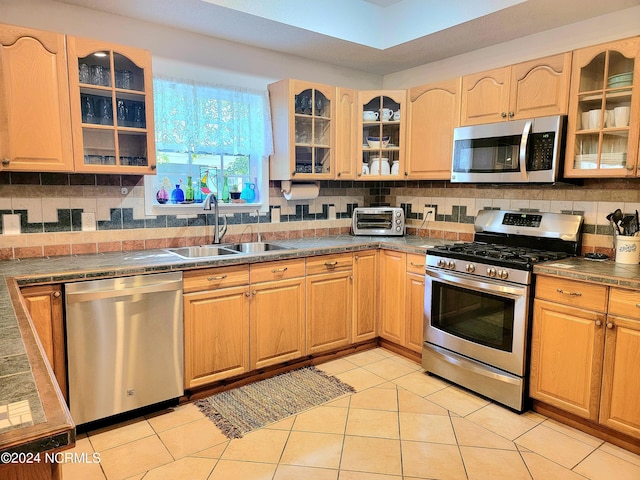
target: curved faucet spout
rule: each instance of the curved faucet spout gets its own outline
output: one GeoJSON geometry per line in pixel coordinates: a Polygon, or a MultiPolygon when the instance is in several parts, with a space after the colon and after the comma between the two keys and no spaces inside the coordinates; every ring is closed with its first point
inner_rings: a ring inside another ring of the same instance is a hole
{"type": "Polygon", "coordinates": [[[227,221],[226,216],[223,216],[223,224],[222,228],[219,228],[219,212],[218,199],[214,193],[209,193],[205,198],[203,205],[203,210],[211,210],[211,205],[213,202],[214,210],[214,225],[213,244],[219,244],[222,238],[225,234],[227,230],[227,221]]]}

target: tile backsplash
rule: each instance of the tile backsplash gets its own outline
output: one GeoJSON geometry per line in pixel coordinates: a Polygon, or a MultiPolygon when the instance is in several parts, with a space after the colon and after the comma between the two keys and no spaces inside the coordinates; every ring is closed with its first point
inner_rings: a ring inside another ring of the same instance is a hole
{"type": "MultiPolygon", "coordinates": [[[[318,198],[306,201],[289,202],[281,195],[279,182],[270,182],[270,213],[260,215],[260,226],[254,214],[238,213],[228,215],[229,230],[224,240],[235,241],[255,240],[259,228],[263,238],[272,240],[348,233],[352,210],[357,206],[391,205],[404,207],[407,219],[408,233],[457,240],[470,240],[473,236],[473,221],[478,211],[485,208],[584,214],[583,250],[612,254],[611,230],[605,215],[619,208],[629,215],[640,209],[640,179],[587,180],[580,186],[565,184],[533,186],[491,185],[462,185],[441,181],[398,181],[382,182],[322,181],[318,198]],[[423,219],[424,207],[435,207],[435,218],[423,219]]],[[[5,259],[125,250],[140,250],[211,242],[211,214],[146,216],[144,210],[143,178],[138,176],[19,173],[2,172],[0,178],[0,258],[5,259]],[[85,232],[81,223],[85,218],[85,232]]]]}

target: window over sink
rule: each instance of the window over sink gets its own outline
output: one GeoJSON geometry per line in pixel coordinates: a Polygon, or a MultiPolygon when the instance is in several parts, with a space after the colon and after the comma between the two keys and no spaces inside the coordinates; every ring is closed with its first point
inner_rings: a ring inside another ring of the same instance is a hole
{"type": "Polygon", "coordinates": [[[145,176],[145,210],[148,215],[198,213],[202,208],[202,202],[208,193],[216,193],[223,211],[241,211],[247,209],[268,209],[268,156],[273,152],[270,109],[267,92],[215,85],[188,80],[156,76],[154,82],[155,135],[157,158],[157,175],[145,176]]]}

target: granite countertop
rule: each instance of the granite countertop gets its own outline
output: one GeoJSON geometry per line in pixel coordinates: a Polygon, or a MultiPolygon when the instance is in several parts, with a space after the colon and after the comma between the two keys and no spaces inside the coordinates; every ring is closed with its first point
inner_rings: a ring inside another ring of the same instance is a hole
{"type": "Polygon", "coordinates": [[[612,260],[598,261],[586,259],[582,257],[565,258],[560,261],[555,261],[547,262],[534,266],[534,273],[561,277],[588,282],[635,289],[640,289],[640,265],[626,264],[617,263],[612,260]]]}
{"type": "Polygon", "coordinates": [[[378,237],[343,235],[269,242],[291,248],[257,254],[228,255],[203,259],[184,259],[164,250],[153,250],[0,261],[0,274],[4,280],[0,284],[0,451],[38,452],[64,448],[75,443],[75,429],[64,400],[47,365],[28,320],[25,308],[19,297],[19,288],[27,285],[62,283],[112,277],[267,261],[353,251],[380,247],[424,254],[428,245],[440,245],[451,241],[418,237],[378,237]]]}

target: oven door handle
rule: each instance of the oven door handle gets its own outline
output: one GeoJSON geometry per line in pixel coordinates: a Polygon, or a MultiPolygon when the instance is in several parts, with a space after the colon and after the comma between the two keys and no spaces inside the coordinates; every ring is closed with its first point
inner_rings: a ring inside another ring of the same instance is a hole
{"type": "Polygon", "coordinates": [[[510,284],[486,281],[482,281],[475,279],[469,279],[457,274],[453,274],[432,270],[428,268],[425,270],[427,276],[440,280],[452,286],[461,286],[469,288],[476,291],[493,293],[503,297],[517,298],[527,294],[527,287],[514,285],[510,284]]]}
{"type": "Polygon", "coordinates": [[[532,125],[532,121],[528,120],[525,124],[522,134],[519,152],[520,171],[521,175],[523,181],[527,181],[528,175],[526,168],[526,161],[527,157],[529,140],[529,136],[531,132],[532,125]]]}

